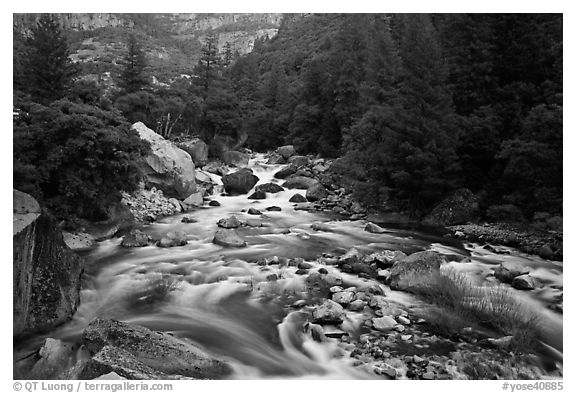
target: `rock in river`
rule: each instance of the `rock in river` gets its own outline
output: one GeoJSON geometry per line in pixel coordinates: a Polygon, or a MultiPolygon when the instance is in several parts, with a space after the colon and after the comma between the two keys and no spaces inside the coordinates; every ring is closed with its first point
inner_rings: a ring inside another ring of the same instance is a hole
{"type": "Polygon", "coordinates": [[[234,229],[227,229],[219,228],[215,234],[213,241],[213,243],[226,247],[245,247],[247,244],[236,232],[234,229]]]}
{"type": "Polygon", "coordinates": [[[143,247],[148,245],[150,238],[147,234],[138,229],[134,229],[122,239],[121,246],[126,247],[143,247]]]}
{"type": "Polygon", "coordinates": [[[264,184],[259,185],[256,187],[256,191],[262,191],[268,193],[276,193],[280,192],[284,190],[284,188],[274,183],[266,183],[264,184]]]}
{"type": "Polygon", "coordinates": [[[241,223],[236,216],[231,216],[227,218],[223,218],[218,221],[217,224],[219,227],[228,229],[237,228],[241,225],[241,223]]]}
{"type": "Polygon", "coordinates": [[[143,374],[157,373],[156,379],[163,379],[167,376],[182,376],[203,379],[212,379],[221,378],[230,374],[231,368],[224,362],[208,354],[188,341],[174,337],[168,334],[153,331],[141,326],[111,320],[95,319],[85,330],[82,337],[82,341],[90,353],[98,360],[99,366],[86,371],[82,376],[86,378],[93,378],[113,371],[126,378],[132,379],[136,376],[125,371],[127,365],[137,366],[142,365],[143,374]],[[109,355],[102,354],[103,349],[109,355]],[[88,371],[92,371],[91,375],[87,375],[88,371]]]}
{"type": "Polygon", "coordinates": [[[260,179],[254,175],[250,169],[243,168],[231,174],[224,175],[222,178],[223,185],[226,192],[232,195],[241,194],[245,194],[249,192],[260,179]]]}
{"type": "Polygon", "coordinates": [[[331,300],[325,300],[322,304],[316,307],[313,312],[313,319],[314,323],[323,324],[338,324],[342,323],[345,316],[345,311],[341,305],[331,300]]]}
{"type": "Polygon", "coordinates": [[[295,193],[289,200],[289,202],[296,203],[301,203],[309,201],[302,195],[298,193],[295,193]]]}
{"type": "Polygon", "coordinates": [[[165,248],[172,247],[182,246],[187,244],[187,233],[180,231],[173,231],[168,233],[158,242],[157,246],[165,248]]]}

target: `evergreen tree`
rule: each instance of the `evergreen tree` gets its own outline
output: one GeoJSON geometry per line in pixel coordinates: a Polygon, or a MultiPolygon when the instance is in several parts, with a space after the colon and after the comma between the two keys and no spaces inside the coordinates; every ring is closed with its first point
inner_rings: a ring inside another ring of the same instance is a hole
{"type": "Polygon", "coordinates": [[[133,93],[144,89],[149,83],[148,77],[145,72],[146,64],[145,54],[142,47],[135,34],[133,33],[128,36],[127,45],[127,51],[123,61],[123,68],[120,77],[119,85],[125,93],[133,93]]]}
{"type": "Polygon", "coordinates": [[[210,88],[219,75],[219,69],[221,64],[217,45],[218,41],[218,37],[215,32],[210,31],[207,36],[204,44],[201,50],[201,56],[197,65],[194,70],[195,75],[197,76],[197,84],[202,88],[204,97],[205,98],[210,88]]]}
{"type": "Polygon", "coordinates": [[[227,41],[223,47],[222,64],[225,67],[229,66],[233,61],[235,57],[234,51],[232,50],[232,46],[230,42],[227,41]]]}
{"type": "Polygon", "coordinates": [[[30,94],[34,101],[46,104],[64,97],[70,87],[72,79],[76,71],[69,58],[69,47],[57,20],[51,14],[42,14],[37,23],[32,29],[27,44],[28,48],[25,63],[25,80],[21,87],[30,94]]]}

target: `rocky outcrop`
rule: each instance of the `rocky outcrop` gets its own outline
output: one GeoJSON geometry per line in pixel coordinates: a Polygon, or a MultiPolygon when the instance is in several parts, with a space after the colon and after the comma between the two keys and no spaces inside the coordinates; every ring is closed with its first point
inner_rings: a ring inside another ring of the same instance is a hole
{"type": "Polygon", "coordinates": [[[188,153],[191,157],[196,167],[202,167],[208,163],[208,157],[209,151],[208,146],[205,142],[198,138],[195,138],[190,140],[178,143],[178,147],[188,153]]]}
{"type": "Polygon", "coordinates": [[[447,226],[451,225],[464,224],[472,220],[477,213],[478,209],[478,199],[469,189],[460,189],[455,192],[449,197],[440,202],[423,220],[423,225],[436,226],[447,226]]]}
{"type": "Polygon", "coordinates": [[[145,180],[148,187],[154,186],[163,191],[166,196],[184,199],[196,191],[195,172],[194,162],[189,154],[144,125],[141,121],[131,127],[139,134],[140,138],[149,142],[151,147],[151,153],[146,157],[142,166],[142,170],[145,176],[145,180]]]}
{"type": "Polygon", "coordinates": [[[46,330],[63,323],[73,315],[79,303],[80,278],[83,270],[83,260],[67,247],[55,220],[47,212],[42,212],[39,205],[30,195],[14,190],[13,195],[13,336],[46,330]]]}
{"type": "Polygon", "coordinates": [[[245,194],[249,192],[259,180],[259,178],[253,174],[251,170],[244,168],[235,172],[223,176],[222,181],[226,192],[232,195],[241,194],[245,194]]]}
{"type": "Polygon", "coordinates": [[[231,368],[224,362],[210,355],[187,341],[159,332],[153,331],[141,326],[129,324],[113,320],[95,319],[85,330],[82,337],[83,343],[92,356],[92,365],[84,366],[82,371],[78,375],[84,378],[92,378],[112,372],[129,379],[151,379],[180,378],[185,377],[197,379],[218,379],[230,374],[231,368]]]}

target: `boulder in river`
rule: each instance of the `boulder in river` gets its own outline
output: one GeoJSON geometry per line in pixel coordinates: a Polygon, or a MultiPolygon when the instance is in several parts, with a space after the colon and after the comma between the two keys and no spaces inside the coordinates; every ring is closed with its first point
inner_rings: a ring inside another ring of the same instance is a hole
{"type": "Polygon", "coordinates": [[[379,234],[381,233],[385,233],[386,231],[385,229],[371,222],[368,222],[365,227],[364,229],[366,232],[379,234]]]}
{"type": "Polygon", "coordinates": [[[274,178],[279,179],[284,179],[296,173],[297,170],[298,169],[292,166],[287,166],[274,174],[274,178]]]}
{"type": "Polygon", "coordinates": [[[249,196],[248,199],[255,200],[267,199],[266,198],[266,194],[265,192],[260,190],[257,190],[249,196]]]}
{"type": "Polygon", "coordinates": [[[312,178],[301,176],[291,176],[284,182],[283,187],[291,189],[308,189],[313,186],[319,184],[319,182],[312,178]]]}
{"type": "Polygon", "coordinates": [[[184,339],[180,339],[164,333],[153,331],[144,327],[112,320],[96,319],[85,329],[82,338],[83,343],[94,358],[99,354],[98,360],[100,367],[93,367],[92,371],[98,371],[90,375],[80,375],[93,378],[113,371],[126,378],[133,379],[138,375],[126,373],[125,368],[130,365],[129,369],[142,370],[144,375],[157,375],[156,379],[163,379],[167,376],[181,376],[202,379],[218,379],[230,374],[232,369],[221,360],[207,353],[184,339]],[[108,351],[107,355],[102,354],[102,350],[108,351]],[[144,366],[140,369],[138,362],[144,366]]]}
{"type": "Polygon", "coordinates": [[[494,276],[501,282],[506,283],[512,283],[516,276],[524,275],[529,273],[529,269],[526,267],[518,263],[506,262],[501,264],[496,268],[494,272],[494,276]]]}
{"type": "Polygon", "coordinates": [[[161,238],[161,239],[156,246],[166,248],[173,247],[182,246],[187,244],[187,233],[180,231],[171,231],[173,232],[168,232],[165,236],[161,238]]]}
{"type": "Polygon", "coordinates": [[[222,155],[222,159],[227,165],[242,168],[247,167],[249,163],[249,158],[248,154],[236,151],[231,150],[223,153],[222,155]]]}
{"type": "Polygon", "coordinates": [[[208,163],[208,145],[202,140],[198,138],[193,138],[193,139],[178,143],[178,147],[183,150],[187,152],[191,157],[194,163],[198,167],[202,167],[208,163]]]}
{"type": "Polygon", "coordinates": [[[282,155],[276,153],[272,153],[268,159],[266,163],[272,165],[281,164],[285,164],[286,162],[285,158],[281,156],[282,155]]]}
{"type": "Polygon", "coordinates": [[[171,142],[165,139],[160,135],[147,127],[142,122],[138,122],[132,125],[132,129],[137,132],[140,138],[150,143],[151,153],[144,158],[141,168],[145,176],[145,181],[149,188],[153,186],[163,191],[166,196],[184,199],[196,191],[195,174],[195,166],[190,154],[181,149],[171,142]]]}
{"type": "Polygon", "coordinates": [[[308,157],[306,156],[291,156],[288,160],[289,163],[297,167],[299,167],[306,166],[310,164],[310,161],[308,157]]]}
{"type": "Polygon", "coordinates": [[[249,208],[247,212],[248,214],[253,215],[259,215],[263,213],[257,209],[253,208],[249,208]]]}
{"type": "Polygon", "coordinates": [[[267,183],[256,186],[256,191],[262,191],[268,193],[277,193],[285,190],[284,189],[284,188],[274,183],[267,183]]]}
{"type": "Polygon", "coordinates": [[[249,192],[259,180],[259,178],[253,174],[251,170],[246,168],[243,168],[237,171],[223,176],[222,181],[226,192],[232,195],[245,194],[249,192]]]}
{"type": "Polygon", "coordinates": [[[308,200],[302,195],[298,193],[295,193],[289,200],[289,202],[295,203],[299,203],[308,202],[308,200]]]}
{"type": "Polygon", "coordinates": [[[368,264],[376,263],[377,267],[386,268],[392,267],[395,262],[406,257],[407,255],[401,251],[395,250],[385,250],[373,253],[368,255],[364,258],[364,262],[368,264]]]}
{"type": "Polygon", "coordinates": [[[313,312],[313,322],[319,324],[335,324],[337,325],[343,322],[345,315],[345,311],[341,305],[331,300],[325,300],[322,304],[316,307],[313,312]]]}
{"type": "Polygon", "coordinates": [[[37,201],[28,194],[13,189],[13,335],[17,336],[49,329],[63,323],[73,316],[79,301],[80,280],[84,265],[83,259],[65,245],[61,232],[55,219],[47,213],[42,211],[37,201]]]}
{"type": "Polygon", "coordinates": [[[221,228],[217,230],[214,236],[213,243],[226,247],[246,247],[247,243],[237,233],[234,229],[227,229],[221,228]]]}
{"type": "Polygon", "coordinates": [[[336,293],[332,296],[332,300],[339,304],[345,306],[349,304],[353,301],[355,295],[354,292],[350,291],[342,291],[337,293],[336,293]]]}
{"type": "Polygon", "coordinates": [[[423,224],[431,226],[438,226],[438,227],[455,225],[460,224],[464,224],[472,220],[478,212],[478,199],[469,189],[459,189],[450,196],[440,202],[423,220],[423,224]]]}
{"type": "Polygon", "coordinates": [[[441,265],[445,262],[445,258],[440,254],[429,250],[427,251],[417,252],[395,262],[390,271],[390,275],[388,281],[388,285],[393,289],[403,290],[408,291],[416,289],[418,286],[427,282],[432,274],[439,271],[441,265]]]}
{"type": "Polygon", "coordinates": [[[277,206],[270,206],[266,208],[266,211],[280,211],[282,210],[281,207],[277,206]]]}
{"type": "Polygon", "coordinates": [[[203,204],[203,197],[201,192],[195,192],[190,195],[185,199],[183,200],[184,204],[192,206],[202,206],[203,204]]]}
{"type": "Polygon", "coordinates": [[[538,283],[536,279],[532,276],[528,274],[523,274],[514,278],[512,282],[512,286],[516,289],[523,290],[532,290],[538,287],[538,283]]]}
{"type": "Polygon", "coordinates": [[[122,238],[121,246],[126,247],[143,247],[148,245],[150,238],[147,234],[138,229],[134,229],[129,233],[122,238]]]}
{"type": "Polygon", "coordinates": [[[278,153],[281,156],[285,159],[287,160],[288,159],[294,155],[296,151],[293,145],[284,145],[286,146],[282,146],[277,149],[278,153]]]}
{"type": "Polygon", "coordinates": [[[307,189],[306,195],[306,199],[311,202],[317,201],[325,198],[328,196],[328,192],[326,188],[321,184],[317,183],[312,185],[307,189]]]}
{"type": "Polygon", "coordinates": [[[220,219],[217,223],[218,226],[222,228],[230,229],[234,228],[238,228],[241,224],[240,220],[235,216],[231,216],[229,217],[220,219]]]}
{"type": "Polygon", "coordinates": [[[372,320],[372,324],[373,328],[380,331],[385,332],[391,331],[397,324],[393,317],[387,315],[379,318],[373,318],[372,320]]]}

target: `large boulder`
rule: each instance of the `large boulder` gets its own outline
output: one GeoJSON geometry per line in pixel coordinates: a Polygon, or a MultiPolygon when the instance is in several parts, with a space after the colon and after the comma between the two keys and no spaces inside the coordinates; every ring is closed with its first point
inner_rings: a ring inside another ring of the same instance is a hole
{"type": "Polygon", "coordinates": [[[167,248],[174,247],[183,246],[187,244],[187,233],[180,231],[171,231],[166,234],[157,244],[158,247],[167,248]]]}
{"type": "Polygon", "coordinates": [[[450,196],[442,201],[424,218],[423,223],[425,225],[442,227],[466,223],[473,219],[478,211],[478,199],[469,189],[459,189],[450,196]]]}
{"type": "Polygon", "coordinates": [[[318,183],[310,186],[307,190],[306,195],[306,199],[311,202],[317,201],[326,198],[328,195],[328,191],[322,184],[318,183]]]}
{"type": "Polygon", "coordinates": [[[511,262],[506,262],[499,265],[494,271],[494,275],[500,282],[507,283],[512,283],[515,278],[522,275],[527,275],[531,270],[519,263],[511,262]]]}
{"type": "Polygon", "coordinates": [[[193,139],[179,143],[178,147],[188,153],[191,157],[194,163],[198,167],[202,167],[208,163],[208,155],[209,151],[208,146],[205,142],[198,138],[193,138],[193,139]]]}
{"type": "Polygon", "coordinates": [[[290,176],[284,183],[282,187],[292,189],[308,189],[313,186],[319,184],[319,182],[312,178],[301,176],[290,176]]]}
{"type": "Polygon", "coordinates": [[[248,166],[249,162],[249,158],[248,154],[243,153],[236,151],[231,150],[223,153],[222,158],[223,162],[228,165],[242,168],[248,166]]]}
{"type": "Polygon", "coordinates": [[[219,245],[226,247],[246,247],[247,245],[246,241],[240,237],[234,229],[229,229],[219,228],[214,236],[213,243],[219,245]]]}
{"type": "Polygon", "coordinates": [[[18,336],[52,328],[71,318],[79,303],[80,278],[83,271],[84,262],[77,254],[68,248],[54,218],[41,210],[39,204],[29,195],[13,189],[13,335],[18,336]]]}
{"type": "Polygon", "coordinates": [[[284,145],[286,146],[282,146],[277,149],[278,153],[279,154],[286,160],[295,154],[295,149],[293,145],[284,145]]]}
{"type": "MultiPolygon", "coordinates": [[[[181,376],[203,379],[220,379],[231,373],[231,368],[224,362],[208,354],[188,341],[174,337],[169,334],[153,331],[144,327],[111,320],[95,319],[85,330],[82,337],[83,343],[91,355],[98,358],[99,363],[110,367],[102,367],[100,376],[113,371],[126,378],[134,379],[136,377],[122,371],[123,367],[114,367],[115,363],[127,358],[127,362],[123,362],[124,366],[137,365],[134,360],[144,365],[144,374],[158,373],[160,378],[166,375],[181,376]],[[106,347],[115,356],[97,356],[106,347]]],[[[99,375],[89,375],[94,378],[99,375]]]]}
{"type": "Polygon", "coordinates": [[[246,168],[243,168],[239,170],[230,174],[225,175],[221,178],[226,192],[232,195],[245,194],[249,192],[259,180],[259,178],[253,174],[251,170],[246,168]]]}
{"type": "Polygon", "coordinates": [[[281,155],[276,153],[272,153],[268,159],[266,163],[267,164],[275,165],[278,164],[285,164],[286,162],[286,161],[281,155]]]}
{"type": "Polygon", "coordinates": [[[426,285],[429,279],[434,273],[439,272],[440,266],[445,262],[445,258],[440,254],[433,251],[417,252],[395,262],[390,271],[390,275],[388,281],[389,286],[393,289],[408,291],[416,290],[421,285],[426,285]]]}
{"type": "Polygon", "coordinates": [[[175,145],[144,125],[141,121],[131,126],[139,134],[140,138],[149,142],[151,147],[151,153],[145,157],[142,168],[148,188],[154,186],[163,191],[166,196],[184,199],[196,191],[195,174],[195,166],[190,154],[175,145]]]}

